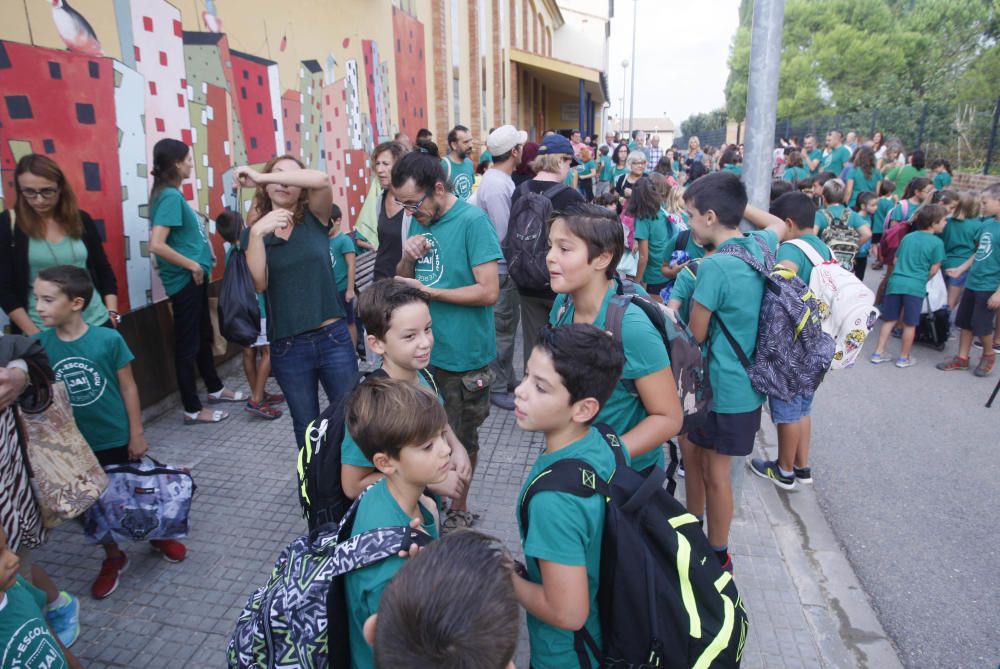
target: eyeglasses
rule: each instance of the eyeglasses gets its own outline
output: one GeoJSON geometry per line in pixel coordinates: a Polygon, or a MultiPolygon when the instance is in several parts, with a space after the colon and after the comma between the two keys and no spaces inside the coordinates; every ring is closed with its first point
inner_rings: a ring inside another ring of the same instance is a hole
{"type": "Polygon", "coordinates": [[[427,198],[431,195],[431,192],[426,192],[422,198],[417,202],[413,204],[405,203],[398,200],[398,198],[393,198],[396,205],[408,211],[413,212],[417,211],[422,205],[427,198]]]}
{"type": "Polygon", "coordinates": [[[59,192],[59,188],[47,187],[42,189],[20,188],[18,192],[26,198],[33,199],[40,197],[44,199],[51,199],[59,192]]]}

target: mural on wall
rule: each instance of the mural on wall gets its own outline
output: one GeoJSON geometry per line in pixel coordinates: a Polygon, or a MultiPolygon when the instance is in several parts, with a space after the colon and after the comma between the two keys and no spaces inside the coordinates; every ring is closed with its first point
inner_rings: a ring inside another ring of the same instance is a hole
{"type": "MultiPolygon", "coordinates": [[[[186,30],[181,8],[167,0],[113,0],[109,7],[90,5],[82,12],[64,0],[53,0],[48,25],[39,26],[39,11],[26,12],[27,40],[6,39],[9,33],[0,27],[0,182],[2,182],[2,203],[10,205],[14,194],[13,172],[19,158],[29,153],[43,153],[60,163],[80,200],[80,206],[93,216],[119,282],[119,297],[122,310],[137,309],[166,297],[150,260],[148,191],[152,147],[160,138],[172,137],[191,145],[196,165],[192,178],[181,186],[187,202],[205,219],[218,258],[223,250],[212,221],[231,203],[232,169],[237,164],[260,165],[284,153],[300,159],[308,167],[327,172],[346,223],[353,225],[371,186],[368,155],[377,143],[390,139],[398,129],[413,136],[425,124],[426,78],[424,60],[424,25],[413,14],[411,3],[393,3],[392,35],[396,53],[390,65],[375,39],[344,37],[339,49],[297,61],[297,80],[283,81],[265,39],[263,53],[254,52],[246,38],[233,42],[213,0],[192,1],[183,12],[199,11],[190,23],[206,30],[186,30]],[[56,32],[45,44],[34,44],[36,32],[56,32]],[[390,93],[390,77],[394,75],[395,97],[390,93]]],[[[272,33],[282,35],[273,57],[294,58],[295,27],[289,24],[272,33]]],[[[243,191],[241,206],[249,206],[250,191],[243,191]]],[[[212,275],[221,279],[221,263],[212,275]]]]}

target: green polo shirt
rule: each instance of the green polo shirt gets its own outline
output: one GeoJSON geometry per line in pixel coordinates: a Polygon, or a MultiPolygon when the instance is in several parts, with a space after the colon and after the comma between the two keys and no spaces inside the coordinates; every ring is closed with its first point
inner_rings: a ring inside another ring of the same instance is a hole
{"type": "Polygon", "coordinates": [[[926,287],[931,267],[944,261],[946,255],[943,242],[935,235],[926,231],[914,231],[904,236],[897,250],[895,264],[886,288],[886,294],[894,294],[909,295],[923,298],[927,292],[926,287]]]}

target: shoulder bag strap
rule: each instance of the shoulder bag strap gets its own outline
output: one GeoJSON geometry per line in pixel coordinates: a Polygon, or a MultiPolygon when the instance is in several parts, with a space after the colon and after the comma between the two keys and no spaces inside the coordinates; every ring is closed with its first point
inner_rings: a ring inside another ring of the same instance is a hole
{"type": "Polygon", "coordinates": [[[724,335],[733,349],[736,353],[742,366],[748,371],[753,363],[750,360],[725,324],[721,317],[717,313],[713,313],[724,335]]]}
{"type": "Polygon", "coordinates": [[[529,505],[531,500],[537,493],[545,491],[557,491],[584,498],[599,494],[607,498],[611,492],[607,483],[601,478],[590,464],[580,459],[565,459],[557,461],[537,475],[529,484],[521,497],[520,517],[522,530],[526,537],[529,523],[529,505]]]}
{"type": "Polygon", "coordinates": [[[548,187],[542,194],[550,200],[553,200],[557,196],[564,190],[570,188],[561,182],[557,182],[552,186],[548,187]]]}
{"type": "Polygon", "coordinates": [[[814,266],[822,265],[826,262],[818,252],[809,244],[805,241],[800,239],[796,239],[785,242],[790,244],[801,251],[814,266]]]}

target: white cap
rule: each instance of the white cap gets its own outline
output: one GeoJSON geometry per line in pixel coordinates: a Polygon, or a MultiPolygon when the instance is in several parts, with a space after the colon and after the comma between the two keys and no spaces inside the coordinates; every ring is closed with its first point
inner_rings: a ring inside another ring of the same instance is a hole
{"type": "Polygon", "coordinates": [[[513,125],[505,125],[497,128],[489,134],[486,144],[488,150],[492,155],[496,156],[504,154],[512,150],[515,146],[524,144],[527,140],[527,133],[516,129],[513,125]]]}

